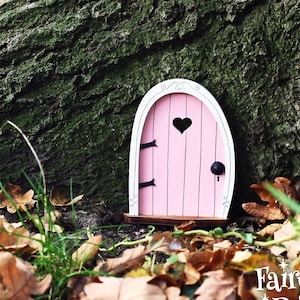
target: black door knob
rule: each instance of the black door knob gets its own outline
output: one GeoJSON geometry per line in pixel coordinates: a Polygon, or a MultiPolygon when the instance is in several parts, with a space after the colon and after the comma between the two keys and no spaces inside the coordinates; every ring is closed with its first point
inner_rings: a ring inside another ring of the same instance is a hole
{"type": "Polygon", "coordinates": [[[225,168],[224,164],[218,161],[214,162],[211,166],[211,172],[216,175],[220,175],[224,173],[225,173],[225,168]]]}

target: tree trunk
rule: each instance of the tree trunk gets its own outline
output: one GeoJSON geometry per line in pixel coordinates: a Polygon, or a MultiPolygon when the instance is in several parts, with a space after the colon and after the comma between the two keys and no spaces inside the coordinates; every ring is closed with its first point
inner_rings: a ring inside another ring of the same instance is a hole
{"type": "MultiPolygon", "coordinates": [[[[249,184],[265,179],[272,179],[278,175],[290,177],[300,173],[300,148],[299,131],[300,127],[299,40],[299,0],[280,1],[262,0],[197,1],[193,0],[100,0],[42,0],[38,1],[12,0],[0,0],[0,108],[1,122],[11,120],[23,130],[35,148],[45,169],[48,186],[66,183],[72,178],[74,193],[83,192],[93,205],[103,201],[109,206],[127,210],[127,185],[129,145],[132,125],[136,109],[143,95],[154,85],[163,80],[178,77],[194,80],[208,88],[217,99],[223,109],[232,130],[237,154],[236,206],[250,197],[249,184]]],[[[27,180],[21,172],[23,170],[31,177],[40,173],[28,148],[18,133],[5,127],[0,137],[1,183],[13,182],[26,185],[27,180]]]]}

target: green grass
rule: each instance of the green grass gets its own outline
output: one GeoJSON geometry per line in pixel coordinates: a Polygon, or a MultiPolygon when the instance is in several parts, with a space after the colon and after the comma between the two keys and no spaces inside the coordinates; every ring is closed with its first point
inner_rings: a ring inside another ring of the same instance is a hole
{"type": "MultiPolygon", "coordinates": [[[[72,216],[75,227],[75,233],[65,233],[57,230],[54,218],[54,209],[49,200],[47,193],[45,175],[41,162],[36,152],[27,137],[17,125],[10,121],[6,121],[0,129],[0,135],[5,125],[10,125],[19,132],[30,149],[40,169],[40,178],[33,181],[25,174],[27,179],[37,196],[36,206],[34,210],[34,214],[25,209],[25,217],[17,210],[18,217],[22,223],[24,228],[26,228],[26,220],[30,220],[41,235],[41,239],[37,241],[41,244],[40,249],[26,259],[36,268],[35,274],[38,278],[42,278],[48,274],[52,274],[52,283],[50,288],[46,294],[36,297],[36,299],[66,299],[67,295],[69,291],[67,287],[68,280],[74,275],[92,275],[96,273],[85,268],[83,262],[76,261],[72,257],[73,252],[78,249],[81,244],[85,241],[84,237],[89,235],[90,229],[79,231],[77,230],[76,213],[74,206],[72,204],[72,216]],[[45,227],[43,216],[47,216],[49,228],[45,227]]],[[[0,188],[16,209],[16,206],[11,196],[5,189],[2,183],[0,183],[0,188]]],[[[17,253],[17,255],[22,257],[25,253],[17,253]]],[[[72,189],[70,188],[70,196],[72,200],[72,189]]],[[[72,182],[70,182],[70,187],[72,186],[72,182]]],[[[102,274],[102,272],[97,273],[102,274]]]]}

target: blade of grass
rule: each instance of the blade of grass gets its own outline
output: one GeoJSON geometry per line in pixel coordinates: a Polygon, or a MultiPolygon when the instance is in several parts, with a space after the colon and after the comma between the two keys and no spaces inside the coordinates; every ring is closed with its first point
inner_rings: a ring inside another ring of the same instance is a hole
{"type": "Polygon", "coordinates": [[[35,150],[27,137],[19,127],[14,123],[8,120],[1,126],[0,131],[0,135],[2,132],[2,130],[6,124],[9,124],[19,132],[27,144],[33,155],[39,167],[42,178],[44,191],[44,195],[46,195],[46,186],[45,173],[43,167],[39,158],[35,150]]]}

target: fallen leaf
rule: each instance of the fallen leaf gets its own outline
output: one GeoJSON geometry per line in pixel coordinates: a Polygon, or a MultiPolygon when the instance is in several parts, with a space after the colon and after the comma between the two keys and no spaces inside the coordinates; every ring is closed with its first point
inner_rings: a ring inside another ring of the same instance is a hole
{"type": "Polygon", "coordinates": [[[202,248],[203,249],[208,249],[212,250],[213,249],[213,245],[217,242],[218,242],[214,237],[210,236],[201,235],[197,235],[193,237],[192,237],[190,241],[190,246],[195,248],[196,249],[202,248]]]}
{"type": "Polygon", "coordinates": [[[96,235],[98,236],[93,236],[87,241],[78,248],[72,255],[72,260],[76,262],[78,266],[93,258],[99,250],[100,244],[102,241],[102,236],[100,235],[96,235]]]}
{"type": "Polygon", "coordinates": [[[0,298],[8,300],[29,300],[33,299],[30,295],[40,295],[44,294],[51,284],[52,278],[50,274],[45,277],[42,281],[38,281],[38,280],[34,275],[34,269],[32,265],[15,256],[8,252],[2,252],[0,255],[0,298]]]}
{"type": "Polygon", "coordinates": [[[269,220],[282,220],[286,218],[286,217],[282,212],[280,208],[275,206],[266,206],[262,204],[254,202],[247,202],[249,203],[244,203],[242,204],[242,208],[249,214],[256,217],[263,218],[269,220]]]}
{"type": "Polygon", "coordinates": [[[134,299],[153,300],[166,300],[166,295],[162,289],[158,286],[153,284],[149,284],[148,282],[152,277],[125,278],[105,277],[99,277],[100,283],[95,282],[87,284],[84,288],[84,292],[81,293],[80,300],[130,300],[134,299]]]}
{"type": "Polygon", "coordinates": [[[256,253],[250,254],[252,253],[248,251],[244,251],[246,253],[242,253],[243,251],[239,251],[241,252],[237,252],[233,259],[228,262],[227,267],[233,270],[236,270],[240,272],[249,272],[253,271],[257,268],[263,267],[267,265],[269,266],[272,271],[277,271],[281,269],[278,267],[278,263],[275,258],[276,257],[269,255],[271,254],[260,253],[256,253]]]}
{"type": "Polygon", "coordinates": [[[257,273],[254,271],[251,271],[247,272],[243,272],[238,278],[238,289],[237,287],[238,294],[242,300],[252,300],[263,299],[263,292],[259,295],[257,295],[257,273]]]}
{"type": "Polygon", "coordinates": [[[170,231],[165,231],[163,232],[158,232],[154,234],[148,246],[148,250],[149,252],[154,251],[163,252],[169,255],[182,249],[182,245],[181,241],[173,237],[172,232],[170,231]]]}
{"type": "Polygon", "coordinates": [[[176,231],[181,230],[185,232],[191,230],[195,227],[196,223],[195,225],[195,221],[188,221],[186,222],[185,222],[181,224],[178,226],[175,225],[174,227],[174,231],[176,231]]]}
{"type": "Polygon", "coordinates": [[[158,275],[152,279],[151,279],[147,282],[150,284],[156,285],[162,289],[166,295],[166,300],[189,300],[189,297],[184,296],[180,296],[181,291],[176,281],[174,281],[171,277],[163,275],[158,275]]]}
{"type": "Polygon", "coordinates": [[[165,262],[167,263],[156,264],[155,263],[153,267],[150,271],[149,269],[149,273],[154,274],[155,274],[158,276],[170,276],[167,278],[171,278],[175,281],[173,282],[181,281],[183,276],[186,265],[179,262],[175,262],[173,263],[165,262]]]}
{"type": "Polygon", "coordinates": [[[189,300],[190,298],[186,296],[180,296],[180,292],[181,292],[179,288],[178,287],[170,286],[172,287],[168,287],[165,291],[166,297],[167,295],[167,300],[189,300]]]}
{"type": "Polygon", "coordinates": [[[241,262],[249,259],[250,257],[251,259],[252,253],[249,251],[236,251],[232,259],[231,258],[231,263],[241,263],[241,262]]]}
{"type": "Polygon", "coordinates": [[[31,215],[31,220],[34,225],[39,224],[40,226],[41,224],[44,229],[46,234],[49,232],[51,232],[62,233],[64,230],[60,225],[56,224],[55,223],[57,219],[57,218],[61,216],[61,213],[56,210],[52,211],[50,211],[50,212],[41,217],[35,214],[31,215]]]}
{"type": "MultiPolygon", "coordinates": [[[[267,202],[267,205],[259,204],[261,203],[251,202],[242,204],[243,209],[248,213],[253,216],[270,220],[282,220],[287,218],[285,217],[292,215],[292,211],[288,208],[280,203],[270,192],[265,189],[265,182],[261,182],[257,184],[252,184],[250,187],[253,191],[257,193],[261,200],[267,202]]],[[[274,187],[283,193],[294,199],[298,199],[298,195],[297,191],[298,185],[295,185],[295,183],[284,177],[276,177],[274,180],[273,187],[274,187]]]]}
{"type": "Polygon", "coordinates": [[[282,224],[280,223],[274,223],[270,224],[264,227],[264,228],[257,232],[260,235],[266,237],[273,237],[275,232],[282,228],[282,224]]]}
{"type": "Polygon", "coordinates": [[[2,216],[0,216],[0,244],[1,246],[0,251],[3,250],[14,252],[23,253],[33,253],[42,247],[43,236],[39,234],[31,235],[29,231],[23,227],[19,227],[15,228],[16,224],[11,224],[2,216]]]}
{"type": "Polygon", "coordinates": [[[0,208],[4,208],[6,207],[8,212],[13,214],[14,213],[18,210],[22,210],[23,211],[27,210],[27,208],[33,208],[36,201],[33,198],[34,194],[34,190],[30,190],[25,193],[23,193],[20,186],[12,184],[8,184],[4,186],[4,190],[0,190],[0,208]]]}
{"type": "Polygon", "coordinates": [[[223,250],[226,249],[230,248],[232,245],[232,243],[228,240],[223,240],[223,241],[216,243],[213,245],[213,251],[215,251],[221,249],[223,250]]]}
{"type": "MultiPolygon", "coordinates": [[[[276,205],[277,201],[272,194],[269,193],[264,187],[264,182],[261,182],[257,184],[252,184],[250,187],[253,191],[257,193],[261,200],[264,201],[268,202],[270,206],[272,206],[276,205]]],[[[284,177],[277,177],[274,179],[274,183],[272,183],[273,186],[282,192],[288,195],[292,196],[296,195],[296,192],[294,192],[294,188],[290,185],[291,181],[288,179],[284,177]]]]}
{"type": "Polygon", "coordinates": [[[111,258],[107,259],[105,265],[104,270],[109,273],[115,275],[124,273],[133,269],[136,269],[142,266],[145,260],[145,256],[147,252],[148,252],[146,247],[141,245],[131,249],[127,249],[123,252],[122,256],[115,258],[111,258]]]}
{"type": "Polygon", "coordinates": [[[53,206],[62,207],[70,206],[75,204],[81,200],[83,200],[82,199],[84,195],[80,195],[72,199],[70,199],[70,190],[68,187],[60,185],[53,188],[50,193],[50,202],[53,206]]]}
{"type": "Polygon", "coordinates": [[[228,270],[214,270],[216,271],[211,271],[203,274],[207,277],[199,288],[195,291],[195,299],[198,300],[237,300],[237,289],[238,273],[228,270]]]}
{"type": "Polygon", "coordinates": [[[201,273],[214,270],[223,269],[225,265],[230,260],[233,258],[235,251],[231,250],[224,250],[218,249],[220,250],[212,251],[210,250],[198,251],[191,255],[188,261],[195,269],[201,273]]]}
{"type": "Polygon", "coordinates": [[[150,276],[150,275],[145,268],[141,267],[140,268],[132,270],[127,273],[126,273],[124,277],[139,277],[150,276]]]}
{"type": "Polygon", "coordinates": [[[83,293],[84,287],[89,283],[93,282],[93,278],[91,277],[80,275],[74,275],[76,276],[72,276],[68,281],[67,286],[71,291],[69,297],[68,295],[68,300],[78,300],[81,293],[83,293]]]}
{"type": "MultiPolygon", "coordinates": [[[[286,251],[287,251],[287,257],[290,259],[295,260],[298,256],[300,252],[300,241],[296,239],[292,239],[281,243],[284,247],[278,246],[272,246],[270,249],[273,255],[277,256],[281,254],[286,251]]],[[[291,222],[290,220],[286,220],[283,224],[280,230],[277,230],[274,234],[274,240],[280,240],[284,238],[289,238],[287,237],[292,236],[295,230],[294,226],[291,222]]],[[[296,216],[295,218],[299,223],[300,219],[300,216],[296,216]]]]}
{"type": "Polygon", "coordinates": [[[194,267],[191,263],[187,263],[185,266],[184,273],[185,276],[184,281],[185,285],[191,285],[195,284],[200,280],[201,276],[201,275],[194,267]]]}

